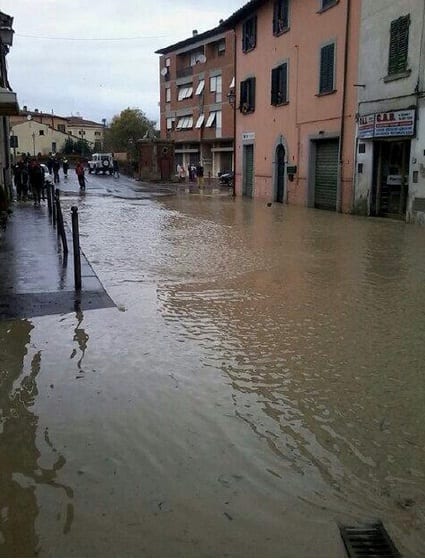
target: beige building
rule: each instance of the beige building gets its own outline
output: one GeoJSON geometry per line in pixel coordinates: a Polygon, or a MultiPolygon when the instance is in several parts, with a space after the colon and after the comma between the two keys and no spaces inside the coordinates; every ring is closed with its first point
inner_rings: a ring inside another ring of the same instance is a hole
{"type": "Polygon", "coordinates": [[[31,119],[12,126],[9,133],[17,138],[17,146],[11,148],[13,160],[16,161],[23,154],[29,154],[32,156],[36,156],[40,154],[44,156],[50,153],[61,152],[67,139],[71,137],[76,142],[78,138],[53,128],[47,124],[36,121],[31,119]]]}
{"type": "Polygon", "coordinates": [[[18,115],[10,117],[11,134],[17,137],[17,147],[12,149],[14,153],[47,154],[51,152],[61,151],[67,138],[71,138],[75,141],[82,140],[86,141],[91,151],[102,151],[104,139],[104,124],[84,119],[78,116],[64,117],[53,114],[45,113],[37,109],[30,111],[25,105],[18,115]]]}

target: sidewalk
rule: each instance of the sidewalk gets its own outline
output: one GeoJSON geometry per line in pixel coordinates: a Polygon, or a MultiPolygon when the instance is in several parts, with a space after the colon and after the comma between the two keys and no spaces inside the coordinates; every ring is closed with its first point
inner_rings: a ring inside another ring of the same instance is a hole
{"type": "Polygon", "coordinates": [[[47,207],[34,208],[31,202],[15,204],[5,232],[0,235],[0,319],[23,318],[53,314],[59,314],[91,309],[110,307],[115,305],[106,292],[84,255],[81,253],[82,292],[74,291],[74,269],[72,236],[67,227],[68,249],[68,257],[64,259],[60,240],[58,239],[56,229],[52,226],[47,207]]]}

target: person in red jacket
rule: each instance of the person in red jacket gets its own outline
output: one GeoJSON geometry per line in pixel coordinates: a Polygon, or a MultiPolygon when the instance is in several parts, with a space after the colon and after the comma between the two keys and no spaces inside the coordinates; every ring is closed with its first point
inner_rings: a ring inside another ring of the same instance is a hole
{"type": "Polygon", "coordinates": [[[75,169],[80,187],[80,190],[85,191],[85,172],[83,162],[80,160],[77,164],[75,169]]]}

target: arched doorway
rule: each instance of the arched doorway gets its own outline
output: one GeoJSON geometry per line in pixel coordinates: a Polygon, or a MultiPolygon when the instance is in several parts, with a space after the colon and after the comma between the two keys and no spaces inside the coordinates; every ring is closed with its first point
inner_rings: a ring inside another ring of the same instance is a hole
{"type": "Polygon", "coordinates": [[[284,186],[285,164],[285,150],[282,144],[279,144],[276,148],[276,155],[275,159],[276,163],[276,202],[284,203],[284,186]]]}

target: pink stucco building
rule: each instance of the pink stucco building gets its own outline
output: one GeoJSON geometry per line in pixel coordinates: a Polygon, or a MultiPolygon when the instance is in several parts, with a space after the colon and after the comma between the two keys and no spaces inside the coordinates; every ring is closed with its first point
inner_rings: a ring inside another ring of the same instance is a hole
{"type": "Polygon", "coordinates": [[[346,212],[353,207],[353,173],[357,94],[358,48],[360,4],[357,0],[251,0],[224,22],[225,26],[234,29],[236,42],[235,63],[235,108],[236,112],[235,151],[236,193],[262,199],[346,212]]]}

